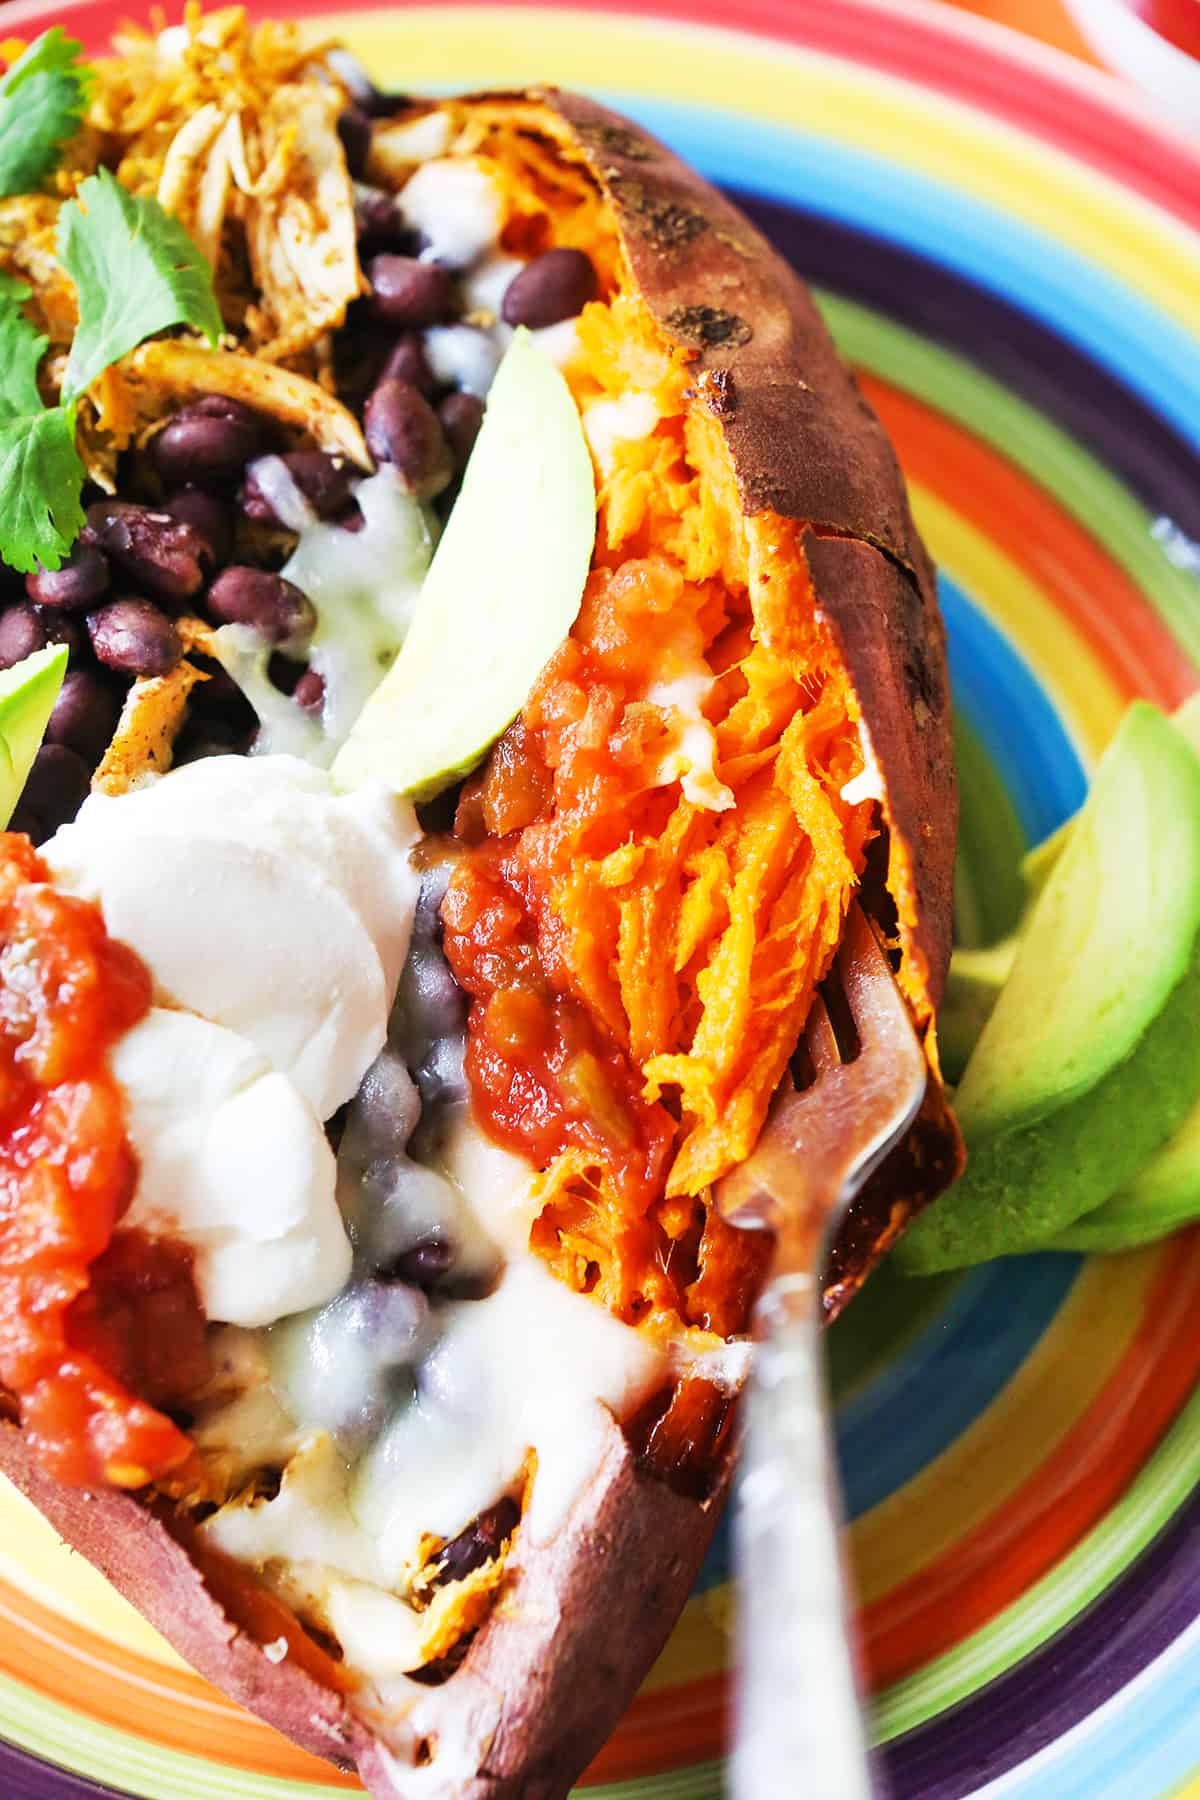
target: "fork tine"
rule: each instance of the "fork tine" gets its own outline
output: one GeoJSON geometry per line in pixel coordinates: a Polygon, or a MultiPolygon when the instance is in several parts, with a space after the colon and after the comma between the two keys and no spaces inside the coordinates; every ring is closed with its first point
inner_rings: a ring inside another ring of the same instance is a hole
{"type": "Polygon", "coordinates": [[[805,1028],[805,1044],[812,1062],[815,1079],[819,1079],[840,1065],[841,1060],[833,1027],[823,999],[819,993],[814,995],[805,1028]]]}

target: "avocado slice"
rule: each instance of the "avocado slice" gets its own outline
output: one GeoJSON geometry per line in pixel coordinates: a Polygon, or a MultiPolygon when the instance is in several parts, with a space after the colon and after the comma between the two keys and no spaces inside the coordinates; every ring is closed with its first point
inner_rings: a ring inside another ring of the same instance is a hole
{"type": "Polygon", "coordinates": [[[1099,764],[1092,787],[1024,928],[1011,974],[988,1019],[956,1095],[956,1108],[968,1145],[975,1153],[989,1138],[1031,1125],[1080,1098],[1127,1060],[1184,975],[1200,928],[1200,762],[1173,724],[1151,705],[1134,702],[1099,764]]]}
{"type": "Polygon", "coordinates": [[[334,779],[347,789],[372,778],[416,799],[429,798],[473,767],[521,709],[541,668],[567,634],[579,610],[595,538],[596,500],[591,460],[577,410],[564,378],[523,329],[518,331],[494,379],[481,429],[455,505],[422,586],[407,638],[392,667],[367,702],[331,768],[334,779]]]}
{"type": "Polygon", "coordinates": [[[1068,1242],[1068,1229],[1132,1180],[1187,1117],[1200,1086],[1200,1034],[1194,1027],[1200,1012],[1200,945],[1196,946],[1185,973],[1131,1055],[1082,1096],[1040,1120],[971,1146],[965,1176],[933,1207],[919,1216],[893,1253],[902,1268],[911,1274],[927,1274],[1068,1242]]]}
{"type": "Polygon", "coordinates": [[[36,652],[0,673],[0,816],[7,825],[24,788],[66,674],[68,655],[67,645],[53,645],[36,652]]]}
{"type": "Polygon", "coordinates": [[[1172,1137],[1136,1175],[1094,1211],[1082,1217],[1055,1238],[1052,1247],[1073,1250],[1112,1252],[1151,1242],[1200,1219],[1200,1101],[1196,1102],[1172,1137]]]}

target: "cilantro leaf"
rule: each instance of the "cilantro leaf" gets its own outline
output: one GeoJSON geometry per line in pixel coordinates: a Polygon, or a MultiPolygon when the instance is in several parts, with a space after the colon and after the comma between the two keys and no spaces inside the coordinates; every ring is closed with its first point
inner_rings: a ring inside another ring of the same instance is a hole
{"type": "Polygon", "coordinates": [[[40,565],[56,569],[85,522],[80,493],[86,473],[75,443],[75,407],[60,406],[29,415],[9,417],[0,422],[0,549],[7,565],[26,574],[40,565]]]}
{"type": "Polygon", "coordinates": [[[37,370],[48,343],[21,309],[30,289],[9,277],[0,275],[0,552],[8,565],[27,574],[39,564],[56,568],[83,524],[80,496],[85,470],[75,445],[74,406],[45,409],[37,386],[37,370]]]}
{"type": "Polygon", "coordinates": [[[74,134],[82,119],[92,73],[77,60],[83,47],[56,25],[35,40],[0,81],[0,198],[34,190],[56,164],[61,145],[74,134]]]}
{"type": "Polygon", "coordinates": [[[82,183],[77,199],[62,207],[59,223],[59,257],[78,288],[79,320],[63,385],[63,399],[78,397],[102,371],[150,336],[175,324],[187,324],[201,331],[214,347],[223,328],[209,265],[184,228],[151,197],[131,195],[108,170],[102,170],[82,183]]]}
{"type": "Polygon", "coordinates": [[[30,288],[6,274],[0,274],[0,419],[37,413],[44,407],[37,385],[37,371],[49,339],[39,334],[21,309],[22,303],[30,297],[30,288]]]}

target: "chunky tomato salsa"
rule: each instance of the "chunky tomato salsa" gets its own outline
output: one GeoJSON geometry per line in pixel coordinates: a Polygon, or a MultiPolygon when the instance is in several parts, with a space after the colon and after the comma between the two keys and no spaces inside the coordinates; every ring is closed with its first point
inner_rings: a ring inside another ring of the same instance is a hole
{"type": "Polygon", "coordinates": [[[0,836],[0,1391],[18,1406],[25,1433],[49,1471],[67,1482],[137,1487],[183,1464],[192,1449],[186,1435],[150,1402],[167,1402],[202,1376],[203,1324],[186,1249],[118,1226],[136,1183],[137,1165],[126,1135],[122,1094],[105,1060],[114,1040],[144,1016],[150,1004],[150,976],[137,956],[108,936],[98,907],[56,891],[28,838],[3,832],[0,836]]]}

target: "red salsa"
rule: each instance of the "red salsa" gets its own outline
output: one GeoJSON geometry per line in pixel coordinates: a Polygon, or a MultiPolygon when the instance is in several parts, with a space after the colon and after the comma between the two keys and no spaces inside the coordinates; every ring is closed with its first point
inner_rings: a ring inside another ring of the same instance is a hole
{"type": "Polygon", "coordinates": [[[118,1226],[134,1192],[138,1167],[126,1134],[123,1095],[106,1062],[112,1042],[144,1016],[151,1002],[149,973],[131,950],[109,938],[98,907],[53,889],[44,864],[25,837],[0,832],[0,1387],[17,1401],[25,1435],[50,1473],[70,1483],[138,1487],[182,1464],[192,1452],[188,1437],[156,1408],[203,1379],[203,1325],[188,1250],[118,1226]]]}

